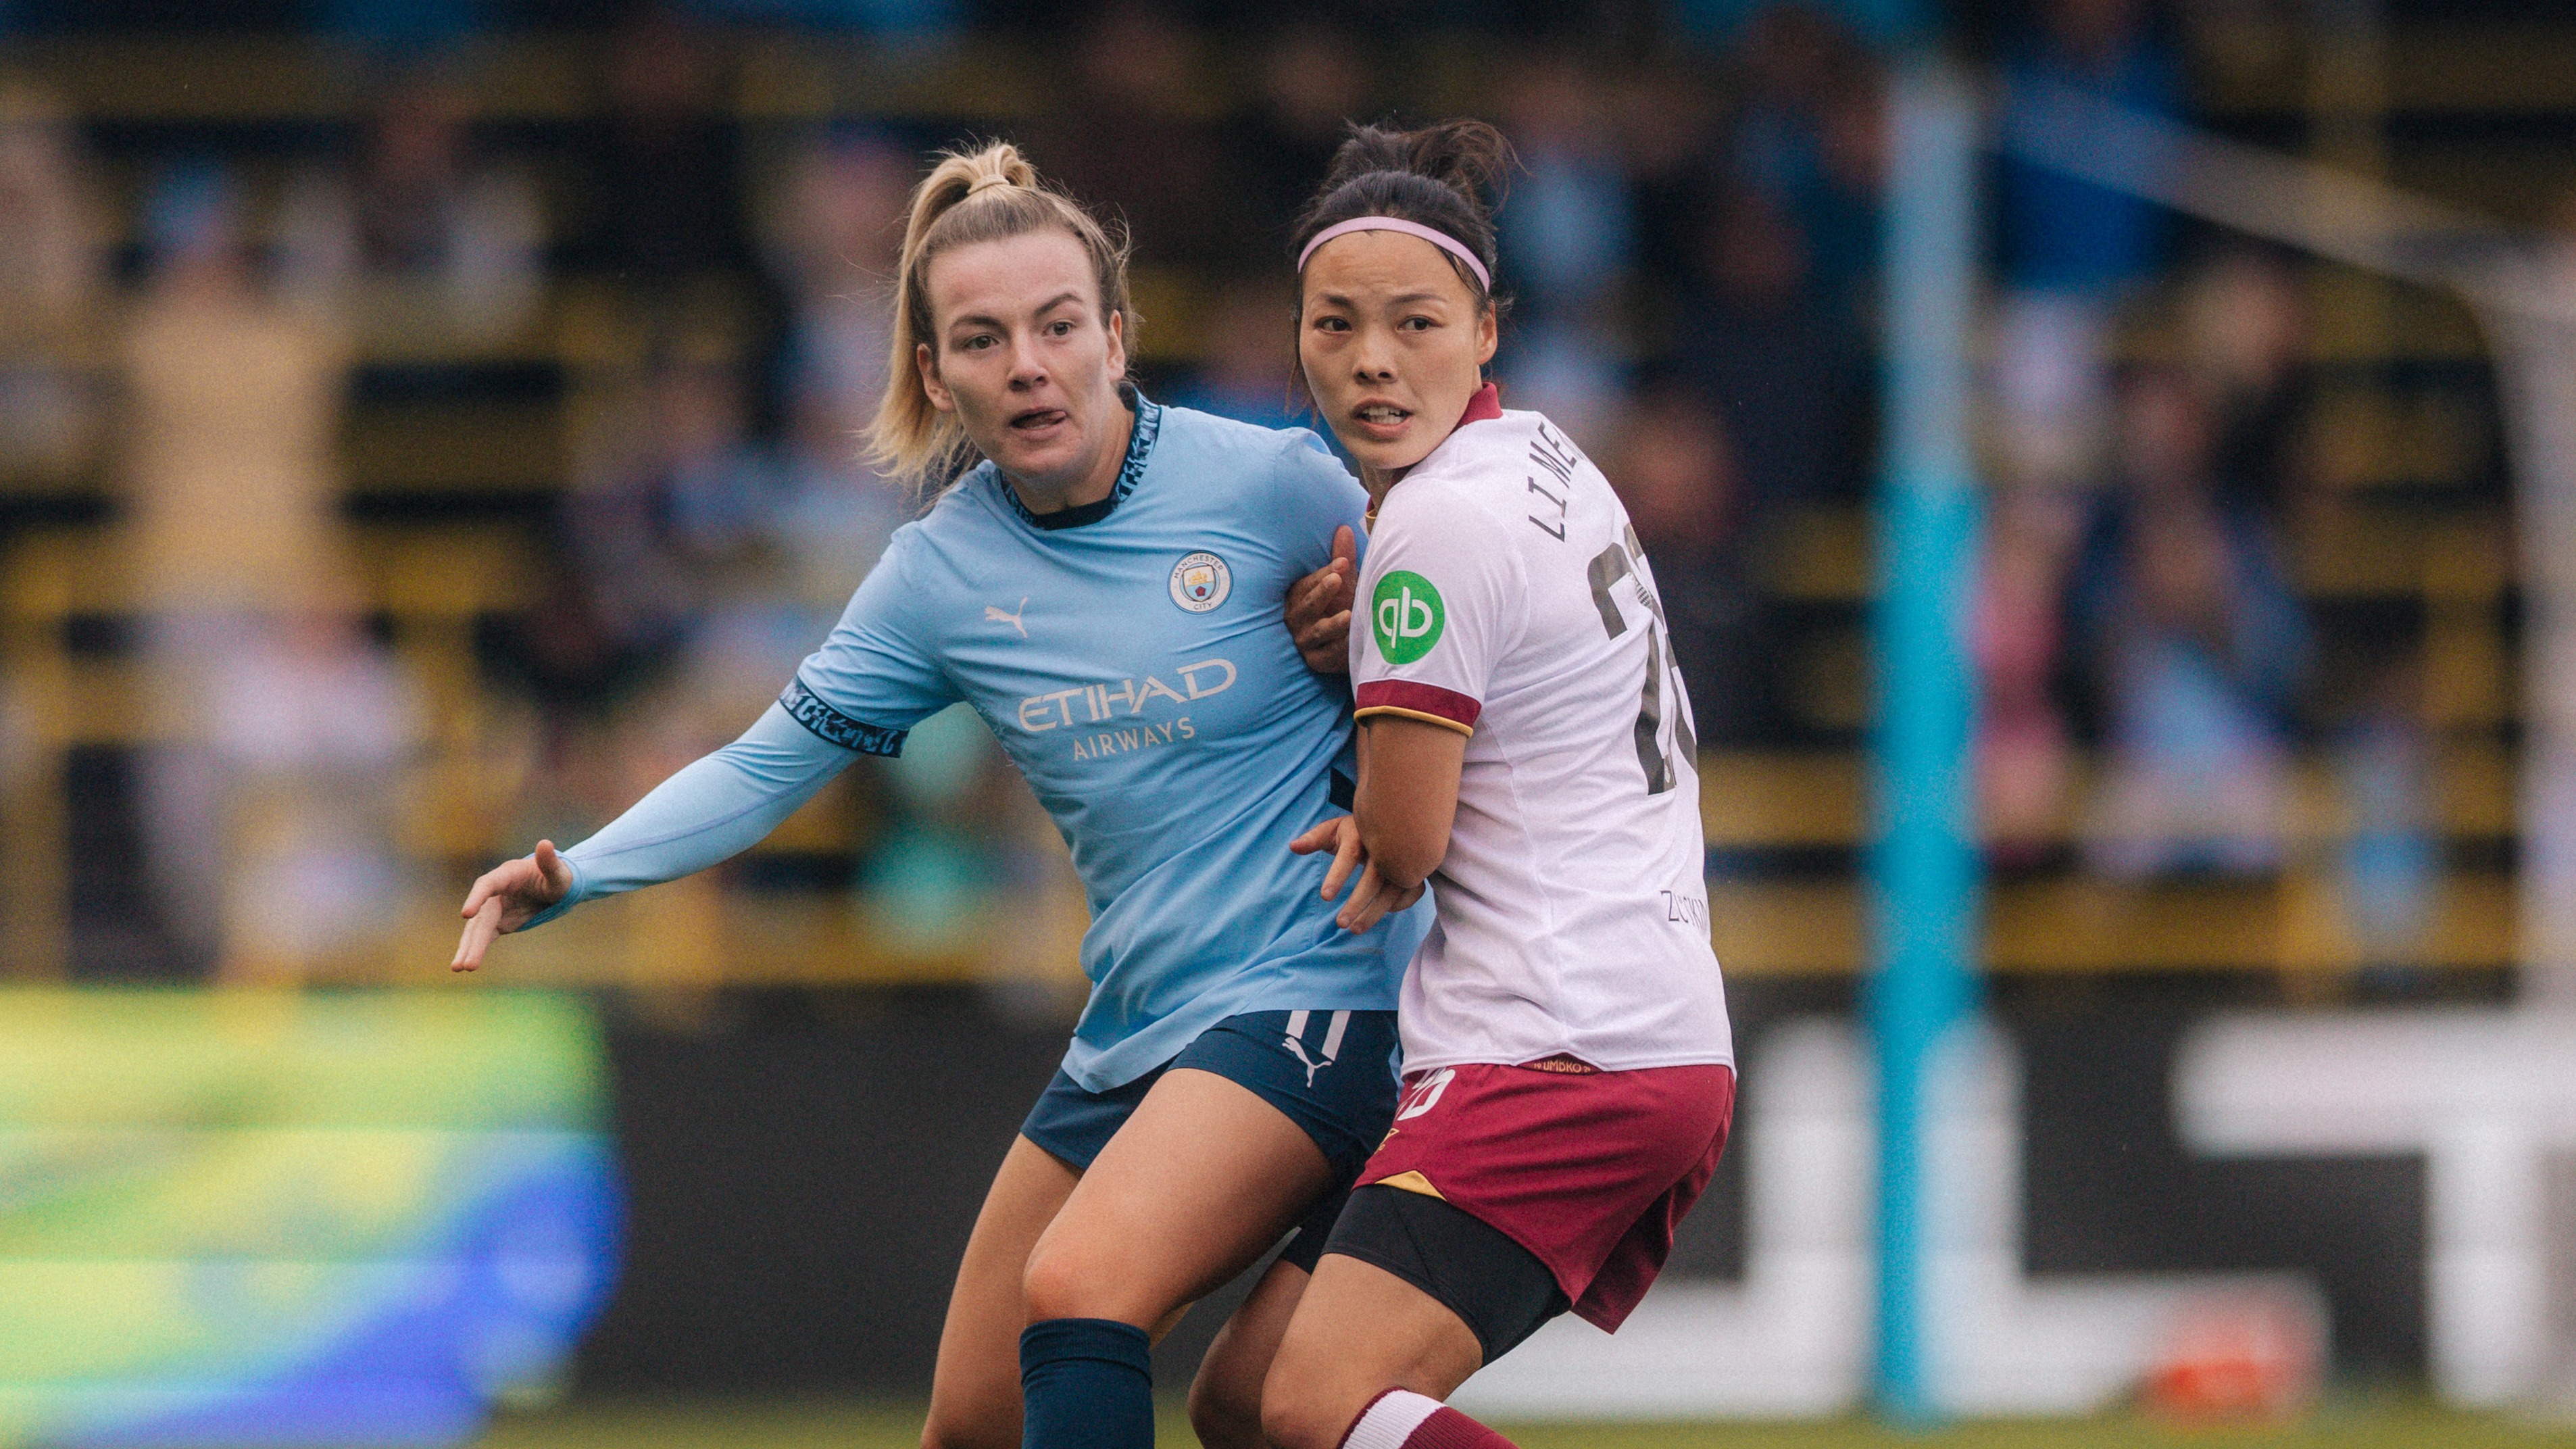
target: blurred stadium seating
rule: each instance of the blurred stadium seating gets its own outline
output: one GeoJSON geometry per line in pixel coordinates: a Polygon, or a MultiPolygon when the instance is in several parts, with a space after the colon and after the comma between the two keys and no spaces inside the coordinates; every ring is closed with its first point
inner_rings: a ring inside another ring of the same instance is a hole
{"type": "MultiPolygon", "coordinates": [[[[2344,270],[2310,269],[2312,426],[2333,475],[2291,540],[2299,591],[2324,641],[2325,678],[2303,703],[2302,760],[2285,803],[2283,868],[2246,880],[2104,883],[2072,863],[2086,794],[2072,790],[2038,860],[1995,887],[1988,964],[2003,971],[2275,970],[2320,983],[2373,964],[2496,972],[2512,965],[2514,618],[2508,509],[2488,362],[2468,317],[2441,299],[2344,270]],[[2421,706],[2441,871],[2422,936],[2388,947],[2361,939],[2344,922],[2334,846],[2355,827],[2325,749],[2375,639],[2421,639],[2421,706]]],[[[543,304],[506,336],[463,340],[417,326],[395,298],[359,310],[357,357],[337,435],[370,614],[429,704],[428,745],[407,771],[404,848],[439,870],[437,896],[477,864],[526,845],[501,775],[509,685],[491,669],[490,636],[537,605],[552,571],[546,511],[571,483],[578,428],[656,346],[647,303],[593,230],[578,172],[603,111],[605,48],[592,36],[516,32],[478,39],[452,61],[478,149],[535,175],[554,232],[543,304]]],[[[1758,571],[1784,645],[1785,716],[1770,738],[1707,758],[1705,815],[1721,875],[1716,934],[1732,974],[1851,972],[1862,944],[1852,865],[1864,832],[1862,616],[1871,577],[1866,511],[1848,490],[1789,503],[1758,571]]],[[[7,477],[6,650],[29,753],[13,788],[7,846],[16,973],[46,979],[73,969],[77,882],[115,863],[79,843],[66,759],[146,743],[160,730],[116,641],[135,608],[114,543],[117,425],[100,421],[73,454],[7,477]]],[[[324,41],[296,36],[71,34],[13,40],[6,70],[56,99],[90,141],[118,254],[136,253],[139,199],[158,159],[220,153],[262,194],[362,122],[368,73],[324,41]]],[[[1029,32],[998,32],[925,56],[776,31],[714,37],[728,78],[719,115],[763,177],[820,126],[857,119],[909,136],[1042,129],[1062,99],[1029,32]]],[[[2466,205],[2528,218],[2556,156],[2544,121],[2576,105],[2537,60],[2571,45],[2556,29],[2423,21],[2388,42],[2409,58],[2387,81],[2386,172],[2466,205]]],[[[770,891],[726,897],[744,927],[714,959],[679,968],[705,980],[858,982],[962,975],[983,952],[971,945],[922,957],[877,947],[834,912],[770,891]]],[[[2194,109],[2207,121],[2255,138],[2297,137],[2321,104],[2277,24],[2194,11],[2185,25],[2194,109]]],[[[637,921],[631,930],[578,921],[512,965],[536,980],[656,979],[672,935],[637,921]]],[[[1428,63],[1382,98],[1409,111],[1492,108],[1511,42],[1443,34],[1413,42],[1428,63]]],[[[1218,272],[1166,263],[1142,276],[1149,376],[1186,377],[1218,272]]],[[[695,331],[756,359],[762,276],[742,265],[687,279],[695,331]]],[[[832,795],[764,849],[807,863],[847,862],[870,833],[858,791],[832,795]]],[[[438,930],[424,908],[392,939],[303,970],[328,979],[418,979],[438,930]]],[[[62,364],[111,392],[116,301],[108,298],[62,341],[62,364]]],[[[1248,57],[1198,68],[1181,113],[1229,118],[1249,106],[1248,57]]],[[[2173,345],[2144,305],[2121,343],[2142,356],[2173,345]]]]}

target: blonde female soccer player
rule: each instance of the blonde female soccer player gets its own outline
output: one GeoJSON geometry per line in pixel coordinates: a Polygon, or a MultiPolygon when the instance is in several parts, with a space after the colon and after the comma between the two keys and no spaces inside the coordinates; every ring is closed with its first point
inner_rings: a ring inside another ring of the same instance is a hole
{"type": "Polygon", "coordinates": [[[1390,1133],[1363,1171],[1291,1320],[1264,1393],[1264,1425],[1280,1449],[1500,1449],[1507,1441],[1441,1401],[1472,1373],[1566,1310],[1614,1330],[1648,1288],[1723,1148],[1734,1096],[1730,1029],[1706,915],[1695,743],[1653,580],[1621,504],[1591,460],[1541,414],[1506,410],[1481,371],[1497,349],[1494,228],[1481,195],[1509,162],[1500,135],[1474,122],[1408,132],[1357,130],[1299,228],[1299,358],[1314,403],[1359,465],[1375,519],[1350,638],[1361,740],[1356,812],[1311,831],[1299,848],[1339,850],[1328,893],[1362,862],[1342,923],[1366,931],[1436,882],[1436,923],[1409,966],[1398,1009],[1407,1091],[1390,1133]]]}
{"type": "Polygon", "coordinates": [[[1147,1347],[1156,1327],[1251,1264],[1294,1227],[1297,1238],[1220,1337],[1194,1387],[1194,1412],[1209,1444],[1252,1449],[1261,1376],[1345,1187],[1391,1117],[1394,984],[1422,926],[1400,919],[1345,933],[1288,843],[1335,813],[1336,773],[1350,746],[1345,680],[1311,672],[1281,611],[1283,597],[1331,592],[1365,497],[1310,432],[1262,429],[1147,401],[1124,378],[1131,314],[1123,248],[1005,144],[943,158],[916,192],[900,256],[892,384],[872,430],[875,455],[903,473],[948,484],[922,518],[899,531],[829,637],[743,738],[675,775],[601,832],[558,856],[549,843],[476,882],[456,966],[471,969],[497,933],[541,924],[579,901],[701,870],[754,843],[860,753],[893,754],[918,720],[963,699],[990,725],[1066,838],[1093,909],[1081,956],[1094,987],[1059,1074],[1037,1102],[995,1179],[966,1249],[943,1333],[924,1445],[939,1448],[1150,1449],[1153,1427],[1147,1347]]]}

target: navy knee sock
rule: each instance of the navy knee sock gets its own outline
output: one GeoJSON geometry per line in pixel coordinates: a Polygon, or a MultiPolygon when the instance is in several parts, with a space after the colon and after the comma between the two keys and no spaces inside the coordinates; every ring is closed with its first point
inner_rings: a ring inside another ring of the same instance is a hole
{"type": "Polygon", "coordinates": [[[1020,1341],[1024,1405],[1024,1449],[1154,1449],[1154,1423],[1148,1334],[1132,1325],[1106,1319],[1064,1318],[1036,1322],[1025,1330],[1020,1341]]]}

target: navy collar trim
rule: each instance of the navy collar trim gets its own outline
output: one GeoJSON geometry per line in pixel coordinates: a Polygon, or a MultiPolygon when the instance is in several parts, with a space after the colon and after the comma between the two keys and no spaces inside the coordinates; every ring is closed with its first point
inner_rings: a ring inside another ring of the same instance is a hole
{"type": "Polygon", "coordinates": [[[1164,408],[1145,398],[1132,384],[1120,383],[1120,393],[1135,415],[1130,439],[1118,479],[1109,495],[1093,502],[1041,514],[1029,510],[1014,488],[995,471],[995,481],[1003,499],[1024,523],[1048,532],[1090,525],[1106,518],[1132,493],[1142,478],[1155,445],[1164,408]]]}

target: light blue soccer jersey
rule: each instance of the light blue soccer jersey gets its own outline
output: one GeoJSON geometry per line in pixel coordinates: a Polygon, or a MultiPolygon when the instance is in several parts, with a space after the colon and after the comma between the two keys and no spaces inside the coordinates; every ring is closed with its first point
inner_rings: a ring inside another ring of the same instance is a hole
{"type": "Polygon", "coordinates": [[[1071,526],[1043,527],[988,462],[971,471],[923,518],[899,531],[824,645],[802,665],[784,701],[792,715],[829,740],[868,750],[960,698],[987,721],[1065,837],[1094,914],[1081,953],[1093,990],[1064,1067],[1085,1088],[1104,1091],[1153,1069],[1226,1015],[1274,1009],[1387,1009],[1425,922],[1393,920],[1360,937],[1339,930],[1318,890],[1325,862],[1291,855],[1289,840],[1330,814],[1334,771],[1349,771],[1346,689],[1306,668],[1281,615],[1289,585],[1328,562],[1335,527],[1361,523],[1366,495],[1306,432],[1268,430],[1139,399],[1133,443],[1105,516],[1071,526]]]}
{"type": "Polygon", "coordinates": [[[1328,858],[1292,856],[1289,841],[1333,813],[1334,776],[1350,774],[1347,687],[1307,669],[1282,618],[1289,585],[1328,562],[1334,529],[1361,524],[1366,495],[1310,433],[1261,428],[1138,399],[1133,441],[1110,499],[1043,519],[1028,513],[989,462],[969,472],[922,518],[899,530],[825,642],[800,668],[779,703],[810,737],[773,712],[738,742],[690,767],[574,851],[575,901],[697,869],[755,840],[858,752],[893,754],[918,721],[962,699],[992,728],[1066,838],[1093,912],[1081,959],[1094,988],[1063,1066],[1083,1088],[1102,1091],[1144,1075],[1227,1015],[1266,1010],[1393,1010],[1400,976],[1429,922],[1426,905],[1351,936],[1318,893],[1328,858]]]}

